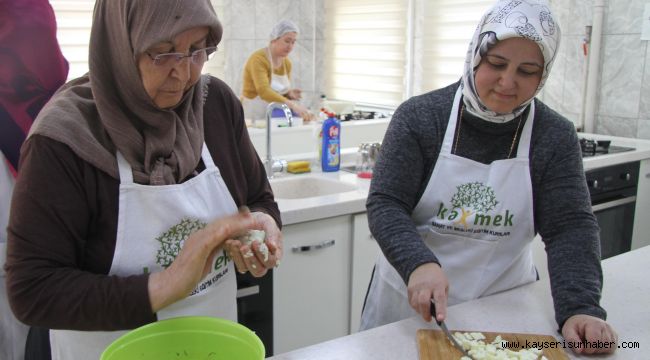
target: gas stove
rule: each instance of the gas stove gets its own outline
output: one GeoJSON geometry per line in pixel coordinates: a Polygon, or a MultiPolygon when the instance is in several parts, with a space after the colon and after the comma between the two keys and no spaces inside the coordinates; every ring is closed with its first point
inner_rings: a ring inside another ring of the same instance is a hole
{"type": "Polygon", "coordinates": [[[354,110],[352,113],[342,114],[339,115],[339,121],[362,120],[375,119],[386,118],[388,115],[374,111],[362,111],[354,110]]]}
{"type": "Polygon", "coordinates": [[[611,140],[596,140],[584,138],[580,138],[580,145],[582,152],[582,157],[590,157],[608,154],[630,151],[635,150],[635,148],[619,146],[611,145],[611,140]]]}

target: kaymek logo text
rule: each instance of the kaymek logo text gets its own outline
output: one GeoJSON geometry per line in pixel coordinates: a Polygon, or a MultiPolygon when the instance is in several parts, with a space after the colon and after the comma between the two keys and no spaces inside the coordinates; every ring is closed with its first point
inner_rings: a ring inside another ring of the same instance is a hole
{"type": "Polygon", "coordinates": [[[436,217],[442,220],[454,221],[454,224],[462,225],[466,228],[471,224],[478,226],[493,226],[512,227],[514,214],[507,210],[502,214],[493,214],[489,212],[497,206],[498,202],[492,188],[479,182],[460,184],[451,200],[451,205],[448,209],[444,203],[440,203],[436,217]]]}

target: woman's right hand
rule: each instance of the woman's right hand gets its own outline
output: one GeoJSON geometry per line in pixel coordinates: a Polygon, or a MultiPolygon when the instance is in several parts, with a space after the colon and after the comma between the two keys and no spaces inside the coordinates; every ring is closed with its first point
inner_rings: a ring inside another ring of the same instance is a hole
{"type": "Polygon", "coordinates": [[[408,281],[407,288],[409,302],[412,308],[420,314],[424,320],[428,322],[433,319],[430,312],[431,300],[433,299],[436,305],[436,320],[443,321],[446,317],[446,312],[448,292],[449,286],[447,278],[440,266],[435,263],[427,263],[417,267],[411,274],[408,281]]]}
{"type": "Polygon", "coordinates": [[[218,219],[210,223],[204,228],[191,234],[187,239],[178,255],[168,268],[160,272],[152,273],[149,278],[148,288],[152,311],[156,312],[165,307],[188,296],[202,278],[209,273],[216,253],[222,248],[225,241],[234,238],[255,226],[255,218],[246,210],[234,215],[218,219]]]}
{"type": "Polygon", "coordinates": [[[291,100],[300,100],[302,97],[301,90],[299,89],[290,89],[285,96],[286,97],[291,100]]]}
{"type": "Polygon", "coordinates": [[[289,106],[293,112],[297,113],[303,120],[304,122],[308,122],[311,121],[314,116],[307,108],[295,102],[290,102],[289,106]]]}
{"type": "Polygon", "coordinates": [[[265,231],[265,241],[268,251],[266,259],[260,250],[259,244],[245,245],[239,240],[228,240],[225,244],[225,249],[227,253],[232,259],[238,272],[243,274],[248,272],[255,277],[261,277],[265,275],[267,271],[279,265],[282,257],[283,249],[283,239],[282,234],[275,221],[270,215],[262,212],[253,212],[251,214],[256,221],[255,228],[265,231]]]}

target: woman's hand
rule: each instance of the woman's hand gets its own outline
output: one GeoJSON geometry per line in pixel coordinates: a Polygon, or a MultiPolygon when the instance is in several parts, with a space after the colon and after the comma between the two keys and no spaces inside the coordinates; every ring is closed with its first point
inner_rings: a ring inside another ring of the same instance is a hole
{"type": "Polygon", "coordinates": [[[424,320],[428,322],[433,319],[430,312],[431,300],[432,298],[436,305],[436,320],[443,321],[446,317],[446,310],[449,284],[446,276],[440,266],[435,263],[426,263],[416,268],[409,277],[407,289],[409,302],[412,308],[420,314],[424,320]]]}
{"type": "Polygon", "coordinates": [[[226,251],[233,260],[236,268],[238,272],[243,273],[250,272],[253,276],[258,277],[264,276],[268,270],[279,265],[282,257],[283,245],[282,234],[275,221],[270,215],[260,212],[254,212],[250,215],[255,219],[254,229],[265,230],[265,243],[268,249],[268,257],[265,262],[264,257],[260,250],[258,243],[254,243],[250,246],[244,245],[238,240],[235,239],[226,241],[226,251]]]}
{"type": "Polygon", "coordinates": [[[222,248],[225,241],[234,238],[249,229],[254,228],[258,220],[246,210],[234,215],[218,219],[210,223],[204,228],[191,234],[185,241],[181,250],[178,255],[168,268],[160,272],[152,273],[149,278],[148,288],[152,310],[156,312],[169,305],[188,296],[202,278],[208,274],[217,252],[222,248]]]}
{"type": "Polygon", "coordinates": [[[314,116],[307,108],[295,102],[289,102],[288,105],[291,109],[292,111],[296,113],[302,118],[304,122],[308,122],[312,120],[314,116]]]}
{"type": "Polygon", "coordinates": [[[590,342],[599,342],[609,344],[613,342],[613,346],[603,347],[579,347],[581,348],[572,347],[573,351],[578,354],[588,354],[613,353],[617,347],[618,341],[618,335],[608,323],[601,319],[588,315],[581,314],[572,316],[566,320],[562,328],[562,335],[566,341],[576,343],[585,341],[590,342]]]}
{"type": "Polygon", "coordinates": [[[290,89],[284,96],[291,100],[299,100],[302,98],[301,91],[300,89],[290,89]]]}

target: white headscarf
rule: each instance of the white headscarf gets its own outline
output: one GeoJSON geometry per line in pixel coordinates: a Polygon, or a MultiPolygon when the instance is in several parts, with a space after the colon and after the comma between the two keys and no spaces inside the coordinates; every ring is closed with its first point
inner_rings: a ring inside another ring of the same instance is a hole
{"type": "Polygon", "coordinates": [[[285,34],[291,32],[299,33],[299,30],[296,24],[288,20],[282,20],[275,25],[272,29],[270,33],[269,38],[271,41],[279,38],[285,34]]]}
{"type": "Polygon", "coordinates": [[[512,120],[521,114],[543,87],[556,56],[560,41],[560,29],[554,18],[545,0],[499,0],[483,16],[478,25],[468,49],[462,80],[463,100],[467,111],[483,119],[494,122],[504,122],[512,120]],[[476,90],[474,75],[476,69],[489,49],[496,45],[500,41],[515,37],[525,38],[534,41],[539,47],[544,57],[544,67],[542,77],[536,92],[532,97],[507,114],[499,114],[488,109],[481,101],[476,90]]]}

